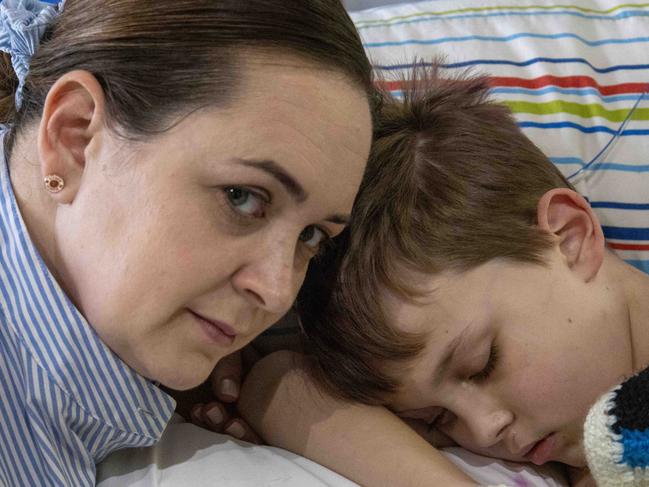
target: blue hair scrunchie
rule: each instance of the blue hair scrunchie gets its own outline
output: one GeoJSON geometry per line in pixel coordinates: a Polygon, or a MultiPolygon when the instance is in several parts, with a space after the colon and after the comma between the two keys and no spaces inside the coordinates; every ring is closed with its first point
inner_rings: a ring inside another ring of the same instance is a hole
{"type": "Polygon", "coordinates": [[[13,67],[19,82],[15,96],[16,112],[21,108],[23,96],[22,92],[29,69],[31,59],[37,51],[41,39],[47,27],[62,11],[65,1],[11,0],[3,0],[0,4],[0,50],[8,53],[11,57],[13,67]]]}

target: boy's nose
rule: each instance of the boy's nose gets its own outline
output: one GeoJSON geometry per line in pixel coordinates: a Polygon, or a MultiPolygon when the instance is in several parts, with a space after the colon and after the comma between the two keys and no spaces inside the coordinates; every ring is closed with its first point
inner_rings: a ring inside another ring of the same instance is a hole
{"type": "Polygon", "coordinates": [[[504,433],[507,427],[512,421],[513,415],[507,411],[503,410],[499,410],[476,417],[475,423],[472,427],[474,436],[479,446],[484,448],[488,448],[500,442],[504,437],[504,433]]]}
{"type": "Polygon", "coordinates": [[[464,427],[465,433],[476,447],[483,449],[492,447],[504,439],[506,430],[512,423],[514,419],[514,414],[507,408],[500,405],[494,400],[488,397],[482,397],[480,398],[475,398],[470,402],[465,404],[461,411],[457,413],[458,418],[464,427]]]}

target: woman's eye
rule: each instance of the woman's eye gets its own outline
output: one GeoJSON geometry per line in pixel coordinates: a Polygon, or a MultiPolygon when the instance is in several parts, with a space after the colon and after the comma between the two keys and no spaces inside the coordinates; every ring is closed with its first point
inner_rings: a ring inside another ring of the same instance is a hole
{"type": "Polygon", "coordinates": [[[317,251],[323,243],[329,239],[329,235],[325,231],[314,225],[310,225],[303,230],[299,237],[299,240],[312,250],[317,251]]]}
{"type": "Polygon", "coordinates": [[[490,350],[488,359],[485,365],[481,371],[471,376],[469,379],[474,382],[479,383],[486,381],[490,377],[494,370],[498,362],[499,357],[499,353],[498,349],[495,344],[492,344],[490,350]]]}
{"type": "Polygon", "coordinates": [[[228,200],[233,209],[239,213],[246,216],[251,216],[260,218],[264,216],[267,203],[261,196],[250,190],[240,187],[227,187],[224,190],[228,200]]]}

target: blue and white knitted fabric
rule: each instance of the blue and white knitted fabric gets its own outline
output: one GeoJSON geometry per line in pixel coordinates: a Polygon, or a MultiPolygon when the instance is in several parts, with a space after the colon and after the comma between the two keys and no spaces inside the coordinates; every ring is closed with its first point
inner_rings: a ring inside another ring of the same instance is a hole
{"type": "Polygon", "coordinates": [[[646,368],[601,397],[591,409],[587,417],[584,428],[584,443],[587,460],[592,474],[599,487],[628,486],[649,486],[649,368],[646,368]]]}
{"type": "MultiPolygon", "coordinates": [[[[31,240],[14,196],[4,155],[0,152],[0,487],[95,486],[95,465],[111,452],[122,448],[152,445],[159,439],[173,412],[175,403],[168,395],[127,366],[102,342],[83,316],[65,294],[47,268],[31,240]]],[[[3,135],[0,131],[0,149],[3,145],[3,135]]]]}

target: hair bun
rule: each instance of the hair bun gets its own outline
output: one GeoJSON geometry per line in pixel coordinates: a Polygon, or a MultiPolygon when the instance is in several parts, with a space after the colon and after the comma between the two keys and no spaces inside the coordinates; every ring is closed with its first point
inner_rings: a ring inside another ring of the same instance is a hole
{"type": "Polygon", "coordinates": [[[10,55],[4,52],[0,52],[0,123],[5,124],[9,123],[15,117],[16,111],[15,98],[16,92],[19,82],[13,68],[10,55]]]}

